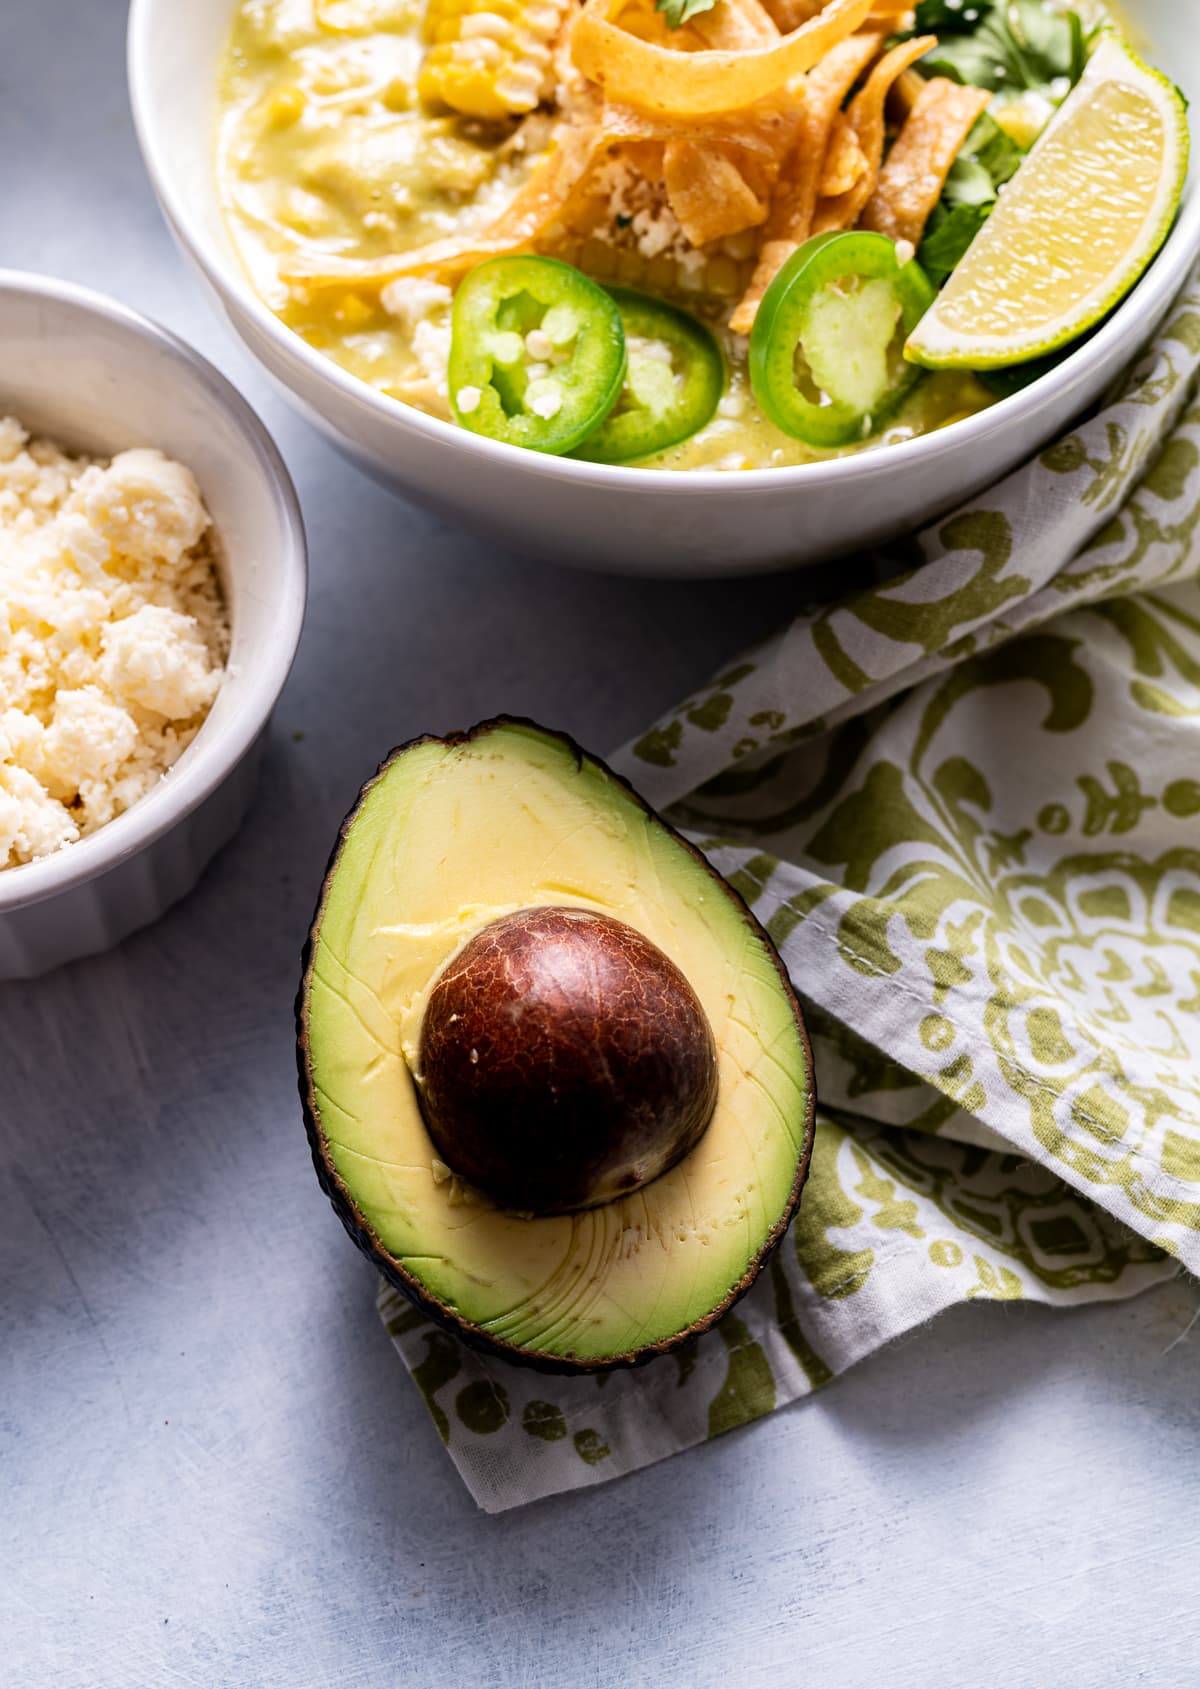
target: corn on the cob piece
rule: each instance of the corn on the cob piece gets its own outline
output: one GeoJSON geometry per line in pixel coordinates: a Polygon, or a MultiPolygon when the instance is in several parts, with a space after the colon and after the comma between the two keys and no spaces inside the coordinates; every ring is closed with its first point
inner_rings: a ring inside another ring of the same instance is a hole
{"type": "Polygon", "coordinates": [[[422,98],[474,117],[494,120],[531,111],[553,90],[552,51],[570,0],[428,0],[422,35],[430,45],[420,74],[419,89],[422,98]]]}

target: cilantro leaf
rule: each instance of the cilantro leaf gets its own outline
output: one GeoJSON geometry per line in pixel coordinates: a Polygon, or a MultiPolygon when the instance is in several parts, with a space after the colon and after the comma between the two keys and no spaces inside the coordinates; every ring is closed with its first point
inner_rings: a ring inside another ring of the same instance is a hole
{"type": "Polygon", "coordinates": [[[959,263],[994,208],[1000,187],[1014,175],[1023,157],[1022,150],[985,111],[976,122],[949,173],[942,196],[930,220],[916,257],[935,285],[942,285],[959,263]]]}
{"type": "Polygon", "coordinates": [[[1024,149],[985,111],[976,122],[968,137],[961,154],[974,159],[987,171],[996,187],[1003,185],[1014,176],[1024,157],[1024,149]]]}
{"type": "Polygon", "coordinates": [[[994,197],[988,201],[975,203],[965,202],[951,208],[944,199],[934,211],[917,254],[917,261],[935,286],[941,286],[957,266],[991,214],[995,202],[994,197]]]}
{"type": "Polygon", "coordinates": [[[997,397],[1005,398],[1019,392],[1049,372],[1077,350],[1081,342],[1076,341],[1065,348],[1021,365],[979,373],[979,378],[997,397]]]}
{"type": "Polygon", "coordinates": [[[920,0],[916,7],[916,33],[971,33],[985,16],[992,11],[996,0],[920,0]]]}
{"type": "Polygon", "coordinates": [[[1026,73],[1032,77],[1034,86],[1051,83],[1061,78],[1073,85],[1083,73],[1086,60],[1086,45],[1082,22],[1078,14],[1050,7],[1041,0],[1018,0],[1009,8],[1011,16],[1010,31],[1017,42],[1026,73]]]}
{"type": "Polygon", "coordinates": [[[1003,51],[989,30],[982,29],[975,35],[948,35],[920,61],[920,69],[929,76],[943,76],[960,83],[969,84],[996,92],[1006,85],[1007,73],[1003,51]]]}
{"type": "Polygon", "coordinates": [[[710,10],[717,4],[717,0],[655,0],[656,10],[663,14],[670,28],[675,29],[680,27],[692,17],[710,10]]]}
{"type": "Polygon", "coordinates": [[[941,196],[951,209],[994,203],[997,197],[997,189],[992,177],[981,161],[976,158],[960,155],[951,168],[941,196]]]}
{"type": "Polygon", "coordinates": [[[1039,91],[1050,94],[1061,81],[1071,87],[1082,73],[1086,58],[1086,37],[1080,17],[1054,0],[921,0],[916,9],[916,32],[939,34],[939,44],[921,61],[924,71],[996,91],[1039,91]]]}

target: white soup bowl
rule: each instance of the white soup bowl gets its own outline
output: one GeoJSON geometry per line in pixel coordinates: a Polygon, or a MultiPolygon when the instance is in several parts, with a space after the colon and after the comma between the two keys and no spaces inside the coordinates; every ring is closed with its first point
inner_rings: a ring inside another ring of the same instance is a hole
{"type": "MultiPolygon", "coordinates": [[[[508,546],[528,550],[560,563],[652,576],[725,576],[781,569],[879,542],[936,517],[991,484],[1045,444],[1096,399],[1149,338],[1200,253],[1200,198],[1193,181],[1166,247],[1140,284],[1100,331],[1049,375],[991,409],[925,437],[846,458],[797,467],[740,472],[654,470],[591,464],[507,447],[406,406],[359,381],[286,328],[254,292],[238,259],[220,208],[214,165],[219,70],[234,16],[236,0],[132,0],[129,30],[129,88],[143,155],[166,218],[239,337],[300,410],[361,467],[405,494],[508,546]]],[[[1129,8],[1155,63],[1169,68],[1200,111],[1200,54],[1196,53],[1194,8],[1177,0],[1133,0],[1129,8]]]]}

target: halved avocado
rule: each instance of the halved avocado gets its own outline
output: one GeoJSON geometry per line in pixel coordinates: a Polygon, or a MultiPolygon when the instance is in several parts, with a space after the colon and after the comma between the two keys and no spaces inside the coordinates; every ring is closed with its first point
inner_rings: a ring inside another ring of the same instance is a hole
{"type": "Polygon", "coordinates": [[[311,928],[297,1008],[300,1088],[318,1178],[351,1236],[399,1290],[470,1344],[549,1371],[574,1372],[644,1362],[706,1329],[748,1289],[796,1210],[812,1150],[814,1097],[811,1055],[800,1009],[774,945],[730,885],[619,778],[561,734],[504,718],[443,739],[423,738],[395,750],[367,785],[341,831],[311,928]]]}

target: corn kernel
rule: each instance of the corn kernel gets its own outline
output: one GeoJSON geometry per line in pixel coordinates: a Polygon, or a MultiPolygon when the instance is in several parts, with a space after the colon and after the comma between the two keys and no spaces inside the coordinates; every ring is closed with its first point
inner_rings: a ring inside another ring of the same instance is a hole
{"type": "Polygon", "coordinates": [[[314,0],[314,18],[319,29],[331,34],[341,34],[354,33],[370,26],[369,11],[353,0],[314,0]]]}
{"type": "Polygon", "coordinates": [[[420,73],[419,92],[426,102],[447,106],[469,116],[495,120],[533,110],[548,91],[551,78],[550,55],[568,0],[536,5],[527,0],[427,0],[421,35],[430,46],[420,73]]]}
{"type": "Polygon", "coordinates": [[[579,266],[587,273],[602,279],[613,275],[617,265],[617,256],[613,248],[607,243],[594,238],[588,238],[583,244],[579,259],[579,266]]]}
{"type": "Polygon", "coordinates": [[[358,295],[354,293],[348,293],[341,302],[336,313],[339,321],[349,329],[360,328],[371,319],[373,312],[371,306],[358,295]]]}
{"type": "Polygon", "coordinates": [[[381,100],[385,108],[394,112],[402,112],[408,110],[412,103],[412,92],[409,84],[402,77],[395,77],[382,89],[381,100]]]}
{"type": "Polygon", "coordinates": [[[731,297],[739,292],[739,274],[737,265],[728,256],[719,256],[712,259],[706,267],[705,278],[706,286],[718,297],[731,297]]]}
{"type": "Polygon", "coordinates": [[[651,260],[646,277],[646,286],[653,293],[669,293],[676,287],[678,278],[676,262],[669,256],[660,254],[651,260]]]}
{"type": "Polygon", "coordinates": [[[757,249],[759,230],[750,228],[728,237],[721,243],[723,252],[733,259],[739,261],[744,261],[753,257],[757,249]]]}
{"type": "Polygon", "coordinates": [[[266,114],[271,127],[281,129],[296,123],[302,114],[306,103],[303,93],[294,86],[285,86],[275,91],[267,101],[266,114]]]}

